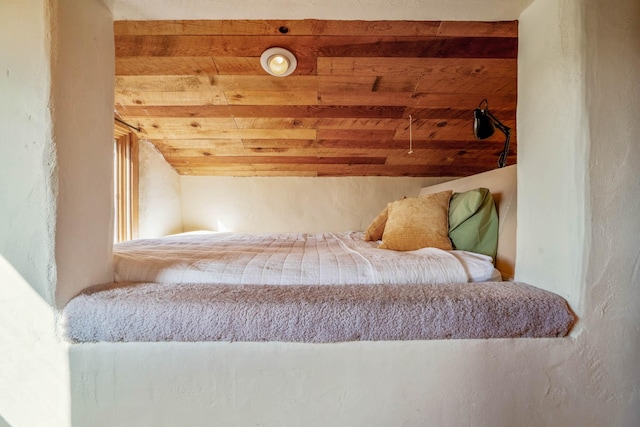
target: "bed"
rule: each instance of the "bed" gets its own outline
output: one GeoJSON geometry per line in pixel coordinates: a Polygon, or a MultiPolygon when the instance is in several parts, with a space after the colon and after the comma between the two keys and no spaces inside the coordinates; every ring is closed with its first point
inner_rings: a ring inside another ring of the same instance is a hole
{"type": "Polygon", "coordinates": [[[512,255],[504,257],[500,234],[510,235],[511,194],[482,187],[461,190],[463,184],[447,184],[457,188],[436,187],[425,189],[418,196],[391,201],[365,230],[335,233],[225,233],[197,232],[126,242],[114,246],[114,283],[93,286],[71,300],[63,310],[66,337],[75,342],[120,341],[274,341],[323,343],[362,340],[403,340],[566,336],[576,318],[562,296],[522,283],[510,281],[512,255]]]}

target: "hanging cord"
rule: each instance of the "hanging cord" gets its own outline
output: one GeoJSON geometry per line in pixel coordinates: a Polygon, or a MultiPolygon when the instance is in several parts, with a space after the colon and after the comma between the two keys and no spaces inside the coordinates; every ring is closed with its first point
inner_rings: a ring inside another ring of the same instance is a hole
{"type": "Polygon", "coordinates": [[[116,121],[130,128],[131,129],[138,131],[136,132],[141,132],[141,129],[137,127],[131,125],[117,117],[114,117],[115,121],[116,121]]]}
{"type": "Polygon", "coordinates": [[[410,141],[410,145],[409,149],[408,154],[412,154],[413,153],[412,144],[412,117],[413,116],[409,115],[409,131],[410,141]]]}

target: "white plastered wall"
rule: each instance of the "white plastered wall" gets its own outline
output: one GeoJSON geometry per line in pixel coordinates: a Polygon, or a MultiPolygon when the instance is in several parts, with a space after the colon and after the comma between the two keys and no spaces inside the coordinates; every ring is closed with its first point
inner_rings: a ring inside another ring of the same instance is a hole
{"type": "Polygon", "coordinates": [[[4,0],[0,4],[0,201],[0,424],[15,427],[66,426],[71,424],[69,345],[58,337],[56,330],[57,311],[56,306],[90,283],[111,280],[110,253],[112,204],[110,195],[112,186],[113,45],[111,14],[100,1],[4,0]]]}
{"type": "MultiPolygon", "coordinates": [[[[521,16],[520,59],[524,63],[539,61],[551,68],[561,67],[566,79],[549,78],[539,90],[565,93],[567,81],[575,97],[550,98],[559,106],[538,111],[538,92],[523,90],[523,86],[538,84],[539,77],[520,69],[519,123],[527,109],[540,112],[538,129],[524,124],[519,131],[519,171],[526,167],[533,175],[518,174],[525,187],[535,190],[535,179],[546,189],[545,173],[555,177],[558,186],[579,192],[560,205],[577,215],[583,225],[557,224],[540,228],[534,216],[519,217],[518,229],[529,228],[552,241],[578,238],[581,252],[562,249],[555,253],[564,262],[544,266],[545,255],[519,240],[518,274],[530,274],[533,269],[547,269],[540,277],[544,286],[555,287],[577,305],[581,326],[568,339],[539,339],[356,343],[320,345],[269,343],[153,343],[73,345],[69,352],[71,408],[55,393],[60,391],[27,380],[56,377],[54,353],[41,356],[37,373],[6,375],[7,367],[0,363],[1,374],[10,381],[0,386],[4,398],[14,393],[15,410],[1,414],[13,426],[65,425],[64,412],[78,426],[242,425],[369,426],[410,425],[573,426],[639,426],[639,354],[640,295],[637,291],[640,253],[638,207],[640,152],[634,136],[640,133],[638,95],[640,6],[636,0],[563,0],[537,0],[521,16]],[[555,115],[566,115],[570,130],[561,130],[573,148],[565,152],[569,163],[555,161],[528,160],[524,155],[547,159],[565,138],[552,145],[542,139],[552,133],[544,122],[556,123],[555,115]],[[53,399],[60,423],[47,423],[47,396],[53,399]],[[28,397],[31,404],[18,404],[19,396],[28,397]],[[577,128],[584,122],[589,132],[577,128]]],[[[28,280],[13,277],[9,266],[3,265],[2,298],[13,297],[5,291],[26,284],[37,290],[53,258],[51,247],[38,237],[32,242],[1,224],[3,256],[28,280]]],[[[41,171],[41,163],[33,164],[25,157],[0,158],[1,166],[19,165],[1,187],[12,205],[27,212],[49,205],[45,195],[25,197],[31,188],[51,190],[43,175],[24,185],[12,177],[28,178],[31,172],[41,171]],[[12,185],[20,190],[5,193],[12,185]]],[[[28,323],[12,323],[2,318],[3,361],[11,353],[14,360],[24,356],[26,350],[7,338],[10,327],[33,342],[39,337],[28,323]]],[[[21,9],[35,21],[10,8],[9,19],[34,25],[24,40],[47,36],[37,23],[43,21],[40,1],[34,9],[21,9]]],[[[342,1],[343,16],[386,19],[384,7],[360,9],[342,1]]],[[[42,98],[35,97],[33,114],[44,130],[38,131],[35,145],[42,152],[46,146],[47,113],[40,111],[42,98]]],[[[408,2],[393,8],[394,16],[404,9],[404,18],[427,19],[428,4],[408,2]]],[[[530,206],[540,217],[556,214],[539,208],[532,202],[543,196],[519,191],[519,206],[530,206]]],[[[17,139],[32,130],[24,117],[15,124],[2,123],[17,139]]],[[[24,56],[17,61],[31,71],[21,74],[29,85],[41,81],[24,56]]],[[[46,236],[55,222],[37,213],[38,235],[46,236]]],[[[37,305],[30,302],[24,306],[12,305],[14,312],[31,313],[37,305]]],[[[483,5],[482,19],[490,19],[486,2],[473,2],[464,11],[483,5]]],[[[272,11],[289,10],[280,4],[268,3],[272,11]]],[[[22,89],[11,82],[17,98],[22,89]]],[[[4,83],[5,69],[0,69],[0,82],[4,83]]],[[[3,156],[11,151],[3,144],[3,156]]],[[[215,12],[208,17],[225,18],[215,12]]],[[[153,12],[163,9],[154,3],[153,12]]]]}
{"type": "MultiPolygon", "coordinates": [[[[519,121],[524,122],[519,132],[519,179],[525,187],[519,193],[518,274],[566,296],[576,306],[582,321],[572,337],[564,339],[399,342],[320,345],[269,343],[233,343],[98,345],[75,346],[72,350],[72,384],[84,376],[93,378],[90,389],[106,393],[98,403],[74,388],[72,411],[76,420],[89,420],[92,415],[121,425],[189,423],[199,426],[213,419],[223,425],[311,425],[358,426],[419,425],[564,426],[637,425],[640,421],[638,406],[638,292],[638,223],[626,210],[622,197],[637,193],[638,150],[628,130],[639,112],[632,101],[637,98],[637,42],[631,42],[639,17],[635,0],[619,0],[617,12],[606,0],[574,1],[536,0],[521,16],[519,121]],[[606,49],[616,58],[618,67],[611,70],[606,49]],[[599,130],[612,117],[621,126],[599,130]],[[621,119],[615,113],[623,106],[632,110],[621,119]],[[536,114],[537,126],[533,126],[529,114],[536,114]],[[538,218],[550,218],[547,227],[538,218]],[[559,150],[561,155],[554,159],[552,153],[559,150]],[[626,24],[618,28],[621,16],[626,24]],[[616,252],[619,244],[626,252],[616,252]]],[[[418,5],[406,3],[405,8],[420,17],[418,5]]],[[[347,6],[345,17],[358,14],[347,6]]]]}
{"type": "Polygon", "coordinates": [[[52,48],[49,20],[53,11],[45,0],[31,0],[23,2],[14,0],[3,4],[0,16],[0,118],[0,183],[2,187],[0,194],[0,255],[17,270],[45,302],[53,302],[55,290],[55,194],[57,185],[55,147],[53,140],[53,129],[49,108],[51,88],[50,59],[52,48]]]}
{"type": "Polygon", "coordinates": [[[153,238],[167,235],[182,232],[182,214],[180,177],[177,173],[165,160],[161,153],[147,140],[139,140],[139,238],[153,238]]]}
{"type": "Polygon", "coordinates": [[[55,238],[57,275],[56,300],[59,305],[63,305],[80,291],[93,284],[112,281],[113,198],[113,152],[114,42],[112,34],[112,14],[99,0],[77,2],[72,0],[51,1],[57,7],[57,18],[52,21],[52,32],[56,39],[56,49],[52,56],[52,101],[51,105],[56,153],[57,157],[51,161],[57,165],[58,190],[55,238]]]}
{"type": "Polygon", "coordinates": [[[57,13],[56,7],[43,0],[9,0],[0,4],[0,124],[0,425],[22,426],[67,425],[70,419],[70,398],[67,347],[55,337],[55,310],[51,309],[55,299],[56,279],[55,240],[57,176],[54,136],[50,107],[52,89],[50,59],[56,48],[51,25],[57,13]]]}
{"type": "Polygon", "coordinates": [[[557,7],[550,7],[547,0],[538,0],[528,8],[520,22],[518,108],[518,214],[516,279],[543,287],[567,298],[574,309],[580,310],[582,288],[585,272],[586,229],[589,206],[587,180],[589,133],[589,118],[585,92],[586,66],[586,27],[584,21],[584,1],[559,1],[557,7]]]}
{"type": "Polygon", "coordinates": [[[112,9],[115,20],[155,20],[172,19],[176,20],[203,19],[297,19],[386,20],[466,20],[489,21],[513,20],[534,0],[362,0],[345,2],[344,0],[312,0],[302,1],[280,0],[273,2],[267,2],[252,0],[236,0],[232,2],[224,0],[181,0],[180,2],[151,0],[105,0],[105,4],[112,9]]]}
{"type": "Polygon", "coordinates": [[[199,230],[253,232],[330,232],[354,230],[365,230],[372,219],[390,202],[399,198],[417,196],[421,187],[441,182],[447,178],[343,177],[337,178],[279,178],[275,177],[261,178],[211,177],[181,176],[182,186],[183,222],[185,231],[199,230]]]}

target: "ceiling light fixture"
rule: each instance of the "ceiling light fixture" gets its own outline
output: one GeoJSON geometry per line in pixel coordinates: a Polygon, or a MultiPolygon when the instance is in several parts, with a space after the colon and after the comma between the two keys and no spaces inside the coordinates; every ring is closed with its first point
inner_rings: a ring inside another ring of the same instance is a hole
{"type": "Polygon", "coordinates": [[[293,73],[297,65],[296,57],[289,51],[283,48],[277,47],[273,47],[264,51],[260,59],[261,65],[268,74],[279,77],[284,77],[293,73]]]}
{"type": "Polygon", "coordinates": [[[476,110],[474,110],[474,134],[476,138],[480,140],[488,138],[494,134],[496,127],[505,134],[506,138],[504,147],[498,159],[498,167],[500,168],[505,167],[509,150],[510,138],[510,128],[501,123],[488,109],[488,103],[487,99],[483,99],[476,110]]]}

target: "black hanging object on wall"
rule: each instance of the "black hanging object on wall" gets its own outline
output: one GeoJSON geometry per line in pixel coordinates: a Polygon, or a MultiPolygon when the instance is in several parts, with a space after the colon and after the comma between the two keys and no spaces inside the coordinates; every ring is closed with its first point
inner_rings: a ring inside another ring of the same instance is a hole
{"type": "Polygon", "coordinates": [[[480,103],[477,109],[474,110],[474,134],[476,138],[480,140],[488,138],[494,134],[496,127],[505,134],[506,138],[504,147],[498,159],[498,167],[500,168],[505,167],[509,150],[510,138],[510,128],[501,123],[488,109],[488,103],[487,99],[483,99],[480,103]]]}

